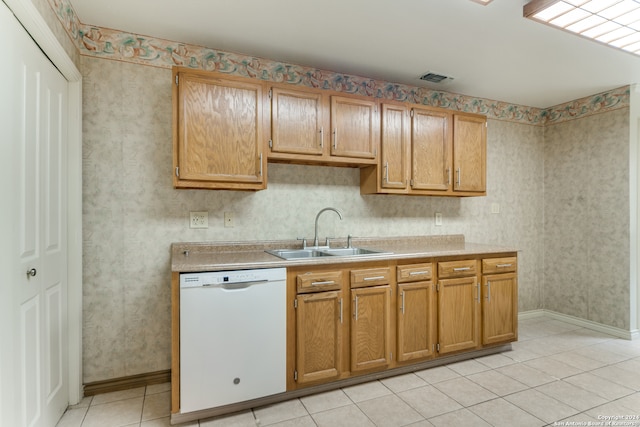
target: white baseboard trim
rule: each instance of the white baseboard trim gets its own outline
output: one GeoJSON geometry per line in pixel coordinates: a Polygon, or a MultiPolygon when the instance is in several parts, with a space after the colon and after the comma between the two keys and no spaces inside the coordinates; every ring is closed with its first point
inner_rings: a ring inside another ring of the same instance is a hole
{"type": "Polygon", "coordinates": [[[543,317],[563,321],[574,325],[583,327],[592,330],[621,338],[631,340],[640,339],[640,330],[636,329],[630,331],[610,326],[584,319],[544,309],[539,309],[537,310],[532,310],[519,313],[518,318],[522,320],[543,317]]]}

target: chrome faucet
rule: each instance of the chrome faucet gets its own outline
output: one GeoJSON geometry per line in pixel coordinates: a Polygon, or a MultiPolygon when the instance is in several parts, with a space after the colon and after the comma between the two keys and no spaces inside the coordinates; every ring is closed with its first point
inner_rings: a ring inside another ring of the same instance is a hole
{"type": "Polygon", "coordinates": [[[315,219],[315,225],[314,242],[314,246],[318,248],[318,220],[321,214],[326,211],[334,211],[338,215],[341,220],[343,219],[341,211],[335,208],[331,207],[328,207],[321,210],[320,210],[315,219]]]}

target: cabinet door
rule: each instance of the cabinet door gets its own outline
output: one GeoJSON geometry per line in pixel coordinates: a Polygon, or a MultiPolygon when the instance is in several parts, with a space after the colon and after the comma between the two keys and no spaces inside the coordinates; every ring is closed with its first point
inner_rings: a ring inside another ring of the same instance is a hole
{"type": "Polygon", "coordinates": [[[297,382],[301,384],[316,381],[335,379],[340,376],[342,348],[341,344],[342,336],[342,292],[336,291],[298,295],[297,299],[296,320],[296,360],[297,382]]]}
{"type": "Polygon", "coordinates": [[[331,96],[331,156],[337,156],[372,159],[376,158],[379,135],[376,128],[378,123],[377,114],[377,103],[370,100],[337,96],[331,96]]]}
{"type": "Polygon", "coordinates": [[[516,273],[506,273],[502,274],[489,275],[483,276],[482,283],[482,341],[483,345],[515,341],[517,338],[517,277],[516,273]]]}
{"type": "Polygon", "coordinates": [[[399,105],[389,104],[382,104],[381,143],[381,166],[380,170],[381,176],[381,187],[387,189],[406,189],[408,184],[408,175],[407,171],[408,165],[409,130],[407,116],[408,112],[407,107],[399,105]]]}
{"type": "Polygon", "coordinates": [[[412,151],[411,188],[415,190],[433,190],[446,191],[450,189],[451,175],[452,141],[451,137],[450,122],[451,115],[444,112],[416,108],[412,109],[411,141],[412,151]]]}
{"type": "Polygon", "coordinates": [[[177,76],[177,148],[175,152],[177,159],[176,179],[174,183],[177,187],[230,188],[263,189],[263,170],[266,160],[262,158],[263,134],[263,84],[249,81],[215,78],[202,73],[179,72],[177,76]]]}
{"type": "Polygon", "coordinates": [[[351,339],[351,370],[355,372],[377,368],[384,368],[390,364],[390,285],[355,289],[351,289],[353,308],[352,306],[351,339]]]}
{"type": "Polygon", "coordinates": [[[456,115],[454,117],[454,160],[455,180],[454,191],[486,192],[486,118],[476,116],[456,115]]]}
{"type": "Polygon", "coordinates": [[[397,339],[398,346],[397,357],[398,361],[407,361],[417,359],[425,359],[434,355],[436,314],[433,293],[433,283],[429,281],[398,284],[397,339]]]}
{"type": "Polygon", "coordinates": [[[440,280],[438,290],[438,330],[439,350],[440,354],[477,348],[479,344],[479,306],[480,292],[478,280],[476,276],[440,280]]]}
{"type": "Polygon", "coordinates": [[[271,149],[272,153],[285,153],[315,155],[322,155],[324,140],[322,94],[318,93],[301,91],[279,88],[271,88],[271,110],[272,130],[271,149]]]}

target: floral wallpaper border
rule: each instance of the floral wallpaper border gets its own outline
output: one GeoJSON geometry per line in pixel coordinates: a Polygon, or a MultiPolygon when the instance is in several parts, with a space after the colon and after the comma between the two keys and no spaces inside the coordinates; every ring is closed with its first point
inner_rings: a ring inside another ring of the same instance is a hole
{"type": "Polygon", "coordinates": [[[629,106],[630,87],[626,86],[545,109],[530,107],[425,88],[382,81],[248,56],[192,45],[82,24],[79,20],[69,0],[47,0],[82,55],[93,56],[170,69],[174,65],[251,77],[274,82],[283,82],[310,87],[380,98],[485,115],[489,118],[542,126],[566,121],[629,106]]]}

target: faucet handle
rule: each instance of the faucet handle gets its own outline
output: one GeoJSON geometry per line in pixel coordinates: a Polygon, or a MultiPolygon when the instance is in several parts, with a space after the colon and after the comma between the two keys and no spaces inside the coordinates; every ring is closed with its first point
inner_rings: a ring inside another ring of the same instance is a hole
{"type": "Polygon", "coordinates": [[[352,238],[353,236],[349,234],[347,237],[347,247],[350,248],[352,247],[352,238]]]}
{"type": "Polygon", "coordinates": [[[332,239],[335,237],[326,237],[325,240],[325,246],[329,247],[330,245],[330,239],[332,239]]]}
{"type": "Polygon", "coordinates": [[[307,241],[306,238],[297,238],[297,240],[302,240],[303,248],[304,249],[306,249],[307,245],[307,241]]]}

